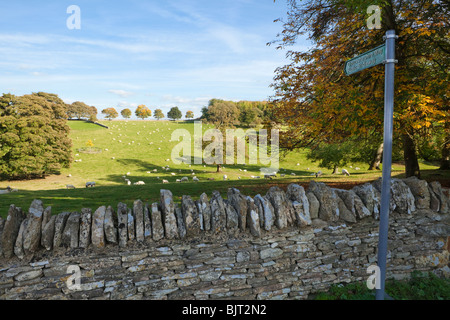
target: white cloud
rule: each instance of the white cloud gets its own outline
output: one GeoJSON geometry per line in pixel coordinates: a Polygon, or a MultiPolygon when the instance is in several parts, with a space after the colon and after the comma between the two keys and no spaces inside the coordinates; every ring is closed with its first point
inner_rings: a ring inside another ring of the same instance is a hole
{"type": "Polygon", "coordinates": [[[112,90],[108,90],[108,92],[118,95],[125,98],[131,96],[135,94],[132,92],[120,89],[110,89],[112,90]]]}

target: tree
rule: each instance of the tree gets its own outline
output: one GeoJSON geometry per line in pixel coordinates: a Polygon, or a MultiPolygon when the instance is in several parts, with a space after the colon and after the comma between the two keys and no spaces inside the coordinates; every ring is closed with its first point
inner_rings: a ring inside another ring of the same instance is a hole
{"type": "Polygon", "coordinates": [[[101,111],[103,112],[100,112],[106,116],[104,117],[110,120],[114,119],[118,117],[118,115],[117,111],[113,108],[107,108],[101,111]]]}
{"type": "Polygon", "coordinates": [[[132,113],[130,109],[126,108],[125,110],[124,108],[121,112],[122,117],[125,119],[129,119],[131,117],[132,113]]]}
{"type": "MultiPolygon", "coordinates": [[[[208,123],[213,124],[216,129],[220,130],[222,137],[226,137],[226,129],[231,129],[236,127],[234,126],[239,124],[239,110],[235,103],[229,101],[225,101],[216,99],[212,99],[209,103],[208,109],[205,110],[204,117],[208,119],[208,123]]],[[[222,172],[222,164],[217,164],[217,172],[222,172]]],[[[203,144],[203,150],[207,145],[208,144],[203,144]]],[[[225,157],[225,152],[221,155],[225,157]]],[[[214,142],[214,138],[212,141],[214,142]]]]}
{"type": "Polygon", "coordinates": [[[48,174],[59,173],[61,168],[68,167],[73,159],[71,154],[72,142],[69,136],[70,129],[67,124],[66,105],[57,95],[41,92],[20,96],[20,97],[9,94],[3,94],[0,99],[0,177],[11,179],[20,179],[41,178],[48,174]]]}
{"type": "Polygon", "coordinates": [[[186,112],[185,118],[188,119],[192,119],[194,118],[194,114],[192,110],[191,112],[190,110],[186,112]]]}
{"type": "MultiPolygon", "coordinates": [[[[365,70],[351,76],[345,76],[343,72],[345,61],[381,44],[386,30],[395,29],[398,36],[396,55],[398,62],[396,69],[394,129],[394,143],[403,146],[406,176],[420,176],[417,154],[417,138],[435,123],[449,127],[449,107],[448,86],[444,85],[450,80],[450,45],[448,41],[448,19],[450,8],[444,1],[420,0],[403,1],[343,0],[304,1],[300,6],[296,0],[288,0],[289,6],[288,18],[279,39],[273,42],[279,44],[278,48],[285,48],[295,43],[300,35],[307,35],[313,45],[310,50],[303,52],[288,51],[290,64],[277,69],[273,85],[275,92],[271,106],[278,123],[282,124],[286,129],[280,137],[280,146],[286,148],[313,147],[323,143],[339,143],[346,139],[357,137],[366,140],[378,141],[383,131],[384,69],[382,65],[365,70]],[[366,23],[368,5],[378,4],[382,10],[382,24],[379,30],[368,30],[366,23]]],[[[374,143],[373,148],[377,149],[380,145],[374,143]]]]}
{"type": "Polygon", "coordinates": [[[154,117],[158,120],[159,120],[165,117],[164,114],[161,109],[156,109],[154,112],[154,117]]]}
{"type": "Polygon", "coordinates": [[[175,120],[175,121],[180,119],[182,118],[182,114],[178,107],[172,107],[168,113],[167,112],[167,117],[170,119],[175,120]]]}
{"type": "Polygon", "coordinates": [[[66,104],[67,110],[67,114],[70,120],[71,119],[75,119],[73,118],[80,119],[84,118],[87,119],[96,118],[97,110],[95,107],[91,107],[84,103],[85,102],[76,101],[71,104],[66,104]]]}
{"type": "Polygon", "coordinates": [[[152,111],[144,105],[139,105],[136,110],[135,113],[135,115],[143,120],[149,117],[151,117],[152,113],[152,111]]]}

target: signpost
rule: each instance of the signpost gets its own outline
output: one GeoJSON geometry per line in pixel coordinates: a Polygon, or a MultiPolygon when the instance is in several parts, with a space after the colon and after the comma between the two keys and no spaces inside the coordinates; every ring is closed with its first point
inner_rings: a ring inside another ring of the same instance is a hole
{"type": "Polygon", "coordinates": [[[385,59],[386,45],[384,44],[371,50],[350,60],[345,63],[345,71],[346,75],[350,75],[356,73],[365,69],[371,67],[375,66],[384,62],[385,59]]]}
{"type": "Polygon", "coordinates": [[[376,292],[376,300],[384,300],[385,296],[385,286],[387,251],[389,220],[390,189],[391,183],[392,149],[393,115],[394,97],[394,87],[395,59],[395,39],[399,37],[395,35],[395,30],[387,30],[385,37],[385,44],[369,51],[346,62],[345,67],[345,73],[349,75],[379,64],[385,63],[385,84],[384,107],[384,136],[383,159],[382,183],[379,235],[378,250],[378,266],[380,270],[380,281],[379,288],[376,292]]]}

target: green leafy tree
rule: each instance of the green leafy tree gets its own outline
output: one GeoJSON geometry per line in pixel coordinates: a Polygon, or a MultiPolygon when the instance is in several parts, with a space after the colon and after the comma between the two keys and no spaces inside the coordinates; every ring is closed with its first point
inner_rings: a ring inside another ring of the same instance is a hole
{"type": "Polygon", "coordinates": [[[129,119],[131,117],[132,113],[130,109],[126,108],[127,109],[123,109],[121,112],[122,117],[126,119],[129,119]]]}
{"type": "Polygon", "coordinates": [[[156,109],[154,112],[154,117],[158,120],[159,120],[165,117],[164,114],[161,109],[156,109]]]}
{"type": "Polygon", "coordinates": [[[101,111],[103,112],[100,112],[106,116],[104,117],[110,120],[114,119],[118,117],[118,115],[117,111],[113,108],[107,108],[101,111]]]}
{"type": "Polygon", "coordinates": [[[172,107],[168,113],[167,112],[167,116],[169,119],[176,120],[174,121],[181,119],[182,117],[182,112],[180,111],[178,107],[172,107]]]}
{"type": "Polygon", "coordinates": [[[143,120],[149,117],[151,117],[152,113],[152,111],[144,105],[139,105],[136,110],[135,113],[137,117],[142,119],[143,120]]]}
{"type": "Polygon", "coordinates": [[[40,178],[50,174],[59,173],[61,169],[69,167],[72,160],[71,150],[72,142],[68,135],[70,130],[67,124],[66,104],[56,95],[42,92],[21,96],[16,96],[9,94],[3,94],[0,98],[0,177],[11,179],[23,179],[40,178]]]}

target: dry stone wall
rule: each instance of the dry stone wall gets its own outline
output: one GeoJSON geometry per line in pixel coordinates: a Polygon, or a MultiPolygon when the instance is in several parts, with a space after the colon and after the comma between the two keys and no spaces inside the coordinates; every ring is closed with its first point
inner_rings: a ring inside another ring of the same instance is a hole
{"type": "MultiPolygon", "coordinates": [[[[317,292],[325,290],[335,283],[364,281],[368,278],[367,267],[376,264],[381,181],[377,180],[348,190],[333,189],[322,183],[311,181],[307,190],[296,184],[289,185],[285,191],[277,187],[270,188],[266,194],[253,197],[242,195],[237,188],[229,188],[225,199],[215,190],[209,197],[205,192],[196,201],[189,196],[183,196],[180,204],[175,204],[170,190],[161,190],[159,202],[146,204],[137,199],[131,208],[120,202],[117,207],[103,206],[94,210],[85,207],[79,212],[66,212],[55,215],[39,200],[33,201],[27,213],[11,204],[6,220],[0,220],[0,299],[264,299],[305,299],[317,292]]],[[[449,276],[450,202],[447,191],[437,182],[428,183],[416,178],[392,179],[391,188],[388,277],[401,278],[416,270],[432,271],[442,276],[449,276]]]]}

